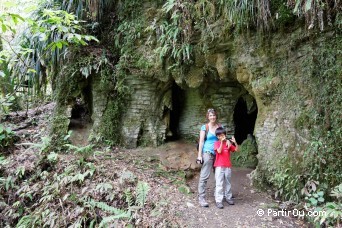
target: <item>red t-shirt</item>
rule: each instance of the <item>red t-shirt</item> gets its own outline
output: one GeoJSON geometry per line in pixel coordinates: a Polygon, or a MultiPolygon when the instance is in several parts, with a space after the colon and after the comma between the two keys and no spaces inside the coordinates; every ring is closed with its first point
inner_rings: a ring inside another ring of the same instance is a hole
{"type": "Polygon", "coordinates": [[[226,142],[223,142],[222,146],[222,150],[221,153],[218,153],[217,150],[220,146],[221,142],[220,141],[216,141],[214,145],[214,149],[216,154],[216,158],[215,160],[214,167],[226,167],[230,168],[231,167],[230,152],[234,152],[236,149],[236,147],[235,146],[231,144],[229,148],[227,147],[226,142]]]}

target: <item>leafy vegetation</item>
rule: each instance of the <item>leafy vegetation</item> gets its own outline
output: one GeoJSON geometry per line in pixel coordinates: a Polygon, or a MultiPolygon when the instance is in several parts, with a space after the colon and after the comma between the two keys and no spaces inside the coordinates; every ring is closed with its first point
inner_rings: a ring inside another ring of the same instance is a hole
{"type": "Polygon", "coordinates": [[[1,147],[2,151],[5,151],[5,149],[11,147],[15,141],[16,139],[15,134],[10,127],[6,127],[2,124],[0,124],[0,149],[1,147]]]}
{"type": "MultiPolygon", "coordinates": [[[[173,224],[172,220],[164,221],[167,210],[167,204],[164,204],[165,209],[158,209],[161,214],[150,217],[146,212],[158,207],[158,201],[151,201],[150,191],[158,198],[162,196],[146,182],[142,180],[144,172],[135,172],[134,176],[128,178],[125,173],[133,173],[129,171],[120,171],[123,166],[127,166],[126,162],[131,163],[136,159],[123,154],[114,155],[107,152],[96,153],[93,146],[79,147],[67,145],[75,154],[56,154],[52,148],[47,147],[49,139],[45,139],[41,142],[32,144],[23,144],[30,147],[26,149],[26,153],[32,153],[37,155],[35,159],[18,165],[15,160],[0,158],[0,190],[1,194],[0,201],[2,210],[1,215],[7,214],[0,221],[1,226],[16,226],[21,227],[44,226],[66,226],[70,225],[77,226],[106,227],[110,224],[124,225],[173,224]],[[13,164],[19,168],[12,169],[13,164]],[[92,152],[92,157],[87,155],[92,152]],[[135,175],[140,174],[139,178],[135,175]]],[[[145,172],[149,171],[152,167],[145,167],[145,172]]]]}
{"type": "Polygon", "coordinates": [[[257,166],[257,162],[258,162],[256,157],[258,150],[257,152],[257,147],[256,143],[254,139],[248,138],[250,139],[245,140],[239,147],[239,151],[235,153],[231,154],[231,160],[234,167],[243,167],[254,168],[257,166]]]}
{"type": "Polygon", "coordinates": [[[74,15],[54,8],[46,9],[43,3],[37,10],[33,12],[25,19],[17,14],[5,13],[0,15],[0,24],[3,34],[9,31],[9,35],[0,35],[1,41],[7,48],[1,51],[1,56],[0,63],[6,67],[0,71],[3,78],[2,80],[6,83],[1,92],[5,97],[2,102],[1,106],[9,101],[13,101],[13,96],[18,96],[19,92],[23,92],[27,103],[30,95],[37,95],[41,97],[46,94],[46,87],[48,83],[48,77],[53,82],[63,59],[67,53],[69,45],[86,45],[88,41],[98,41],[95,37],[82,34],[82,26],[80,26],[81,21],[77,20],[74,15]],[[22,25],[24,28],[18,35],[16,28],[19,22],[26,22],[22,25]],[[14,41],[9,39],[10,35],[15,37],[14,41]],[[25,86],[28,90],[22,90],[25,86]]]}

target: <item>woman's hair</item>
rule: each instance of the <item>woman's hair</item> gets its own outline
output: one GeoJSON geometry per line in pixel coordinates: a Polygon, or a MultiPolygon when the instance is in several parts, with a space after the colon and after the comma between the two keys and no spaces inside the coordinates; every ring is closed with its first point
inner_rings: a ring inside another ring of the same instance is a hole
{"type": "Polygon", "coordinates": [[[217,136],[221,134],[227,135],[226,134],[226,130],[222,127],[218,127],[215,132],[216,137],[217,136]]]}
{"type": "Polygon", "coordinates": [[[211,113],[215,115],[217,119],[218,117],[218,115],[216,111],[212,108],[208,109],[206,116],[206,119],[209,119],[209,114],[211,113]]]}

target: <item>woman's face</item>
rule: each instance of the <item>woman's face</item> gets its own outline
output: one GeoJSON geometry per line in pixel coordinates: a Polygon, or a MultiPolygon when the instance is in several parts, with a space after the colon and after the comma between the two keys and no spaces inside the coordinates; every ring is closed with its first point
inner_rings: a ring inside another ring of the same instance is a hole
{"type": "Polygon", "coordinates": [[[215,123],[216,121],[216,114],[212,112],[210,112],[208,116],[209,122],[215,123]]]}

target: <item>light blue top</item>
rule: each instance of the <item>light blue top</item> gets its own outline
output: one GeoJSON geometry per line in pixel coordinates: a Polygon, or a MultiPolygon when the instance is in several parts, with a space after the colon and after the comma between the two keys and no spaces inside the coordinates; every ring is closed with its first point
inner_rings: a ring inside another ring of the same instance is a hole
{"type": "MultiPolygon", "coordinates": [[[[208,129],[207,137],[205,141],[204,140],[203,150],[202,148],[202,153],[207,152],[205,151],[210,151],[211,153],[215,155],[214,146],[214,144],[217,140],[218,142],[218,139],[215,134],[212,134],[208,129]]],[[[201,131],[206,131],[206,127],[207,126],[203,125],[202,124],[201,131]]]]}

